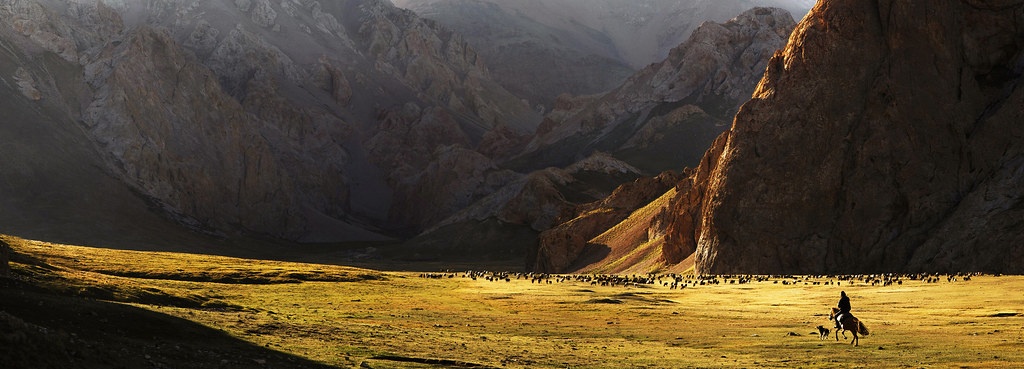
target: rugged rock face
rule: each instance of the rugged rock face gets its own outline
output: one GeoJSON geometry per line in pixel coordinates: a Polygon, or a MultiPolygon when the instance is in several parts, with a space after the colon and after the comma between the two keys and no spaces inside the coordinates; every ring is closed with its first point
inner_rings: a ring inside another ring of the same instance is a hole
{"type": "Polygon", "coordinates": [[[1024,196],[1019,189],[1024,185],[1024,92],[1019,83],[1024,67],[1024,1],[985,2],[981,1],[920,2],[843,0],[820,2],[796,29],[786,48],[774,56],[752,99],[741,108],[731,130],[716,140],[696,170],[676,188],[678,194],[656,225],[668,233],[664,252],[677,258],[693,250],[697,273],[852,273],[936,271],[980,271],[1018,273],[1024,271],[1018,261],[1024,256],[1024,196]]]}
{"type": "Polygon", "coordinates": [[[937,270],[1022,271],[1018,261],[1024,255],[1022,223],[1006,219],[1024,219],[1024,198],[1018,189],[1024,182],[1024,157],[1022,153],[1024,90],[1018,86],[1024,67],[1024,1],[919,3],[891,1],[837,1],[820,3],[794,33],[793,41],[774,57],[753,99],[740,110],[716,169],[708,179],[697,246],[697,270],[702,273],[745,272],[848,272],[937,270]]]}
{"type": "Polygon", "coordinates": [[[514,172],[497,168],[492,160],[474,151],[456,146],[440,147],[428,157],[432,160],[428,167],[416,177],[416,182],[395,186],[401,192],[410,198],[398,198],[397,203],[404,206],[393,210],[392,214],[396,214],[396,222],[403,224],[433,225],[482,198],[522,176],[514,172]]]}
{"type": "Polygon", "coordinates": [[[594,150],[606,151],[652,174],[686,165],[694,165],[714,138],[727,128],[725,122],[751,94],[772,54],[783,47],[795,23],[788,11],[777,8],[754,8],[724,23],[706,22],[696,29],[688,40],[672,50],[667,60],[649,66],[628,79],[623,85],[602,96],[580,98],[560,97],[552,111],[538,129],[538,133],[520,157],[525,162],[543,166],[568,164],[557,160],[580,159],[569,154],[585,155],[594,150]]]}
{"type": "Polygon", "coordinates": [[[269,143],[248,127],[250,120],[239,103],[221,91],[215,76],[206,69],[192,62],[167,34],[144,28],[133,33],[115,50],[111,69],[98,72],[107,76],[95,76],[94,85],[99,97],[87,108],[85,122],[98,142],[110,156],[115,168],[138,189],[169,207],[172,213],[186,215],[207,226],[222,230],[237,223],[247,229],[260,229],[271,224],[284,228],[275,231],[294,231],[296,227],[280,209],[296,207],[292,181],[271,149],[269,143]],[[181,165],[185,163],[202,164],[186,172],[181,165]]]}
{"type": "Polygon", "coordinates": [[[616,87],[637,70],[665,59],[669,52],[689,37],[692,31],[705,21],[723,22],[736,15],[755,6],[779,6],[799,17],[806,13],[814,1],[792,0],[719,1],[708,0],[684,1],[662,0],[546,0],[524,1],[474,0],[396,0],[395,4],[415,11],[422,16],[442,23],[465,35],[469,43],[479,50],[489,69],[495,73],[497,81],[519,96],[542,108],[550,108],[557,94],[568,93],[575,95],[601,93],[616,87]]]}
{"type": "Polygon", "coordinates": [[[572,217],[578,204],[591,202],[607,197],[621,183],[630,181],[640,176],[639,170],[606,154],[598,153],[565,168],[548,168],[517,177],[485,197],[452,216],[438,223],[435,227],[443,227],[451,224],[495,218],[502,222],[527,226],[537,232],[546,230],[572,217]]]}
{"type": "Polygon", "coordinates": [[[270,2],[266,0],[198,2],[156,1],[152,2],[38,0],[30,1],[0,1],[0,39],[18,53],[54,63],[48,70],[25,65],[9,74],[20,94],[40,105],[48,104],[82,124],[101,155],[108,171],[182,223],[214,233],[255,232],[299,241],[382,239],[378,232],[408,227],[417,228],[466,204],[464,192],[478,196],[512,178],[500,175],[471,178],[443,167],[453,162],[483,168],[494,167],[474,147],[493,129],[500,127],[511,136],[530,134],[540,119],[528,106],[493,82],[474,51],[456,34],[380,0],[270,2]],[[426,139],[406,140],[410,125],[439,121],[443,130],[426,139]],[[432,215],[396,216],[393,212],[439,202],[432,215]],[[466,191],[419,191],[428,187],[418,181],[449,184],[466,191]],[[408,163],[390,164],[411,154],[427,153],[408,163]]]}
{"type": "MultiPolygon", "coordinates": [[[[668,59],[658,64],[653,64],[632,77],[622,86],[605,95],[580,97],[560,96],[522,155],[516,159],[524,165],[550,165],[590,150],[607,150],[620,159],[651,174],[696,163],[715,136],[725,129],[724,119],[749,97],[773,53],[782,47],[795,24],[788,12],[777,8],[754,8],[723,24],[707,22],[700,26],[686,42],[673,49],[668,59]]],[[[583,265],[579,258],[590,259],[585,248],[597,237],[663,194],[679,178],[665,173],[639,181],[624,192],[638,191],[645,195],[634,198],[645,200],[611,205],[585,205],[561,219],[556,227],[542,233],[536,251],[528,256],[527,269],[548,272],[563,272],[583,265]]],[[[662,259],[679,262],[693,252],[666,251],[662,259]]],[[[650,239],[662,239],[662,232],[650,239]]]]}
{"type": "Polygon", "coordinates": [[[559,220],[559,225],[541,233],[537,249],[532,251],[528,259],[533,262],[527,265],[527,270],[558,273],[567,272],[569,267],[575,263],[582,254],[589,241],[625,219],[634,211],[660,196],[675,185],[681,178],[680,173],[666,172],[654,177],[644,177],[620,186],[608,197],[599,201],[578,206],[569,218],[559,220]]]}
{"type": "MultiPolygon", "coordinates": [[[[574,97],[564,94],[558,98],[522,154],[510,158],[498,165],[528,173],[429,229],[428,233],[460,224],[480,224],[488,218],[502,223],[527,226],[541,233],[539,244],[534,246],[527,257],[527,268],[539,271],[563,271],[575,264],[593,238],[645,205],[646,201],[618,202],[601,205],[600,201],[621,184],[631,182],[642,174],[654,174],[680,167],[691,161],[695,162],[712,138],[724,129],[724,114],[734,110],[752,91],[770,56],[780,47],[795,23],[785,9],[755,8],[724,24],[706,23],[685,43],[676,48],[669,59],[649,67],[629,80],[625,85],[605,95],[574,97]],[[705,109],[719,115],[713,117],[705,109]]],[[[500,134],[504,130],[493,130],[480,146],[500,157],[511,151],[501,149],[523,141],[524,135],[500,134]]],[[[659,197],[672,184],[666,184],[667,173],[655,178],[647,178],[634,185],[647,190],[630,189],[624,193],[644,193],[634,196],[649,201],[659,197]]]]}
{"type": "Polygon", "coordinates": [[[722,155],[727,134],[723,134],[714,142],[706,153],[704,158],[697,167],[686,171],[687,176],[675,185],[675,194],[648,225],[652,231],[663,235],[664,241],[661,252],[664,262],[669,265],[681,262],[695,253],[698,239],[700,235],[699,229],[700,219],[704,216],[702,204],[708,192],[707,184],[712,173],[716,171],[719,163],[717,159],[722,155]]]}

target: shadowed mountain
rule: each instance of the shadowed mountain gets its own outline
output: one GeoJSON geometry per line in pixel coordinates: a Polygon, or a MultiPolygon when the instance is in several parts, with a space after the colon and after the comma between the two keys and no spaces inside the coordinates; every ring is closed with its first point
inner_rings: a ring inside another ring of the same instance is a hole
{"type": "MultiPolygon", "coordinates": [[[[0,224],[7,232],[37,239],[131,247],[205,247],[216,239],[255,236],[303,242],[381,241],[441,230],[451,237],[483,226],[479,244],[505,238],[517,244],[481,251],[482,255],[507,255],[524,247],[521,241],[573,215],[577,205],[597,201],[641,175],[678,167],[694,154],[690,145],[674,145],[675,140],[706,141],[723,127],[723,118],[753,86],[754,76],[793,22],[784,11],[763,9],[723,24],[705,23],[664,62],[650,66],[609,95],[561,99],[538,133],[541,117],[496,82],[481,56],[455,32],[380,0],[312,1],[215,1],[202,3],[31,0],[0,3],[0,91],[8,118],[0,120],[5,139],[1,204],[5,210],[0,224]]],[[[424,234],[406,246],[446,244],[437,234],[424,234]]],[[[616,8],[620,16],[635,20],[646,15],[616,8]]]]}
{"type": "Polygon", "coordinates": [[[563,166],[590,155],[594,151],[606,152],[652,175],[662,171],[694,165],[714,138],[728,127],[726,123],[742,103],[749,99],[772,54],[784,45],[795,24],[789,12],[778,8],[753,8],[724,23],[705,22],[683,43],[674,48],[663,62],[650,65],[631,77],[619,87],[603,95],[574,98],[563,96],[547,116],[524,151],[507,165],[511,167],[542,168],[548,166],[563,166]]]}
{"type": "MultiPolygon", "coordinates": [[[[695,163],[717,134],[724,130],[726,116],[734,113],[739,104],[749,98],[771,55],[781,48],[795,23],[787,11],[776,8],[754,8],[723,24],[708,22],[697,29],[689,40],[677,47],[666,61],[649,66],[629,79],[625,84],[605,95],[574,98],[562,97],[526,146],[526,151],[509,159],[502,166],[530,174],[512,182],[441,222],[412,243],[438,237],[430,234],[442,227],[467,232],[490,218],[510,229],[528,228],[535,232],[546,232],[555,225],[568,222],[574,226],[555,233],[572,235],[561,237],[540,236],[545,242],[558,240],[574,244],[570,248],[582,247],[598,228],[610,226],[624,219],[639,206],[658,197],[678,179],[678,168],[695,163]],[[610,195],[632,199],[602,205],[602,199],[610,195]],[[659,173],[659,179],[635,181],[639,176],[659,173]]],[[[563,256],[557,261],[537,261],[563,267],[572,262],[571,257],[563,256]]],[[[503,244],[499,239],[481,244],[503,244]]]]}
{"type": "MultiPolygon", "coordinates": [[[[797,27],[786,48],[774,55],[752,99],[741,107],[730,130],[716,140],[697,167],[676,186],[659,214],[625,228],[645,230],[650,236],[642,242],[659,244],[645,249],[653,269],[682,267],[691,262],[698,273],[869,273],[907,271],[978,271],[1021,273],[1024,254],[1024,199],[1019,189],[1024,183],[1024,93],[1019,84],[1024,68],[1024,1],[983,2],[977,1],[921,2],[837,0],[819,3],[797,27]]],[[[636,240],[608,246],[612,248],[638,248],[636,240]]]]}
{"type": "Polygon", "coordinates": [[[88,89],[81,83],[68,85],[58,93],[56,86],[32,84],[32,75],[45,75],[54,78],[71,78],[82,70],[53,55],[45,55],[34,59],[12,51],[16,48],[4,38],[10,29],[0,27],[0,76],[4,76],[0,85],[0,153],[0,222],[7,233],[59,242],[78,242],[84,244],[105,244],[120,247],[172,247],[184,244],[203,244],[209,241],[150,211],[151,204],[104,169],[105,165],[90,138],[78,125],[65,106],[82,104],[81,91],[88,89]],[[51,97],[43,100],[44,94],[51,97]]]}
{"type": "MultiPolygon", "coordinates": [[[[102,238],[132,224],[162,224],[140,209],[152,208],[188,228],[221,237],[255,234],[306,242],[377,240],[424,227],[517,177],[475,150],[484,139],[493,151],[504,143],[489,133],[494,130],[529,135],[541,118],[525,104],[493,81],[475,53],[457,34],[382,1],[268,1],[152,2],[35,0],[0,2],[0,92],[6,113],[0,124],[5,134],[4,191],[4,227],[40,230],[68,226],[102,238]]],[[[46,236],[10,231],[39,239],[46,236]]]]}
{"type": "Polygon", "coordinates": [[[413,10],[423,17],[435,20],[466,36],[466,40],[479,52],[498,82],[517,95],[544,109],[551,109],[558,94],[584,95],[605,92],[619,85],[634,72],[668,57],[670,51],[684,41],[705,21],[723,22],[748,9],[759,6],[775,6],[785,8],[799,18],[813,5],[813,1],[797,0],[747,0],[743,1],[675,0],[537,0],[515,1],[480,0],[395,0],[396,5],[413,10]]]}

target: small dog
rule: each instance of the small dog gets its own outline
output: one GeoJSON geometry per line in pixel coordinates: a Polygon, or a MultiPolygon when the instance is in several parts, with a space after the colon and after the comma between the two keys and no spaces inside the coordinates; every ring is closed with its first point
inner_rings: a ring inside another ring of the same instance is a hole
{"type": "Polygon", "coordinates": [[[820,324],[817,328],[819,332],[819,340],[823,340],[827,339],[830,333],[830,329],[826,328],[821,325],[820,324]]]}

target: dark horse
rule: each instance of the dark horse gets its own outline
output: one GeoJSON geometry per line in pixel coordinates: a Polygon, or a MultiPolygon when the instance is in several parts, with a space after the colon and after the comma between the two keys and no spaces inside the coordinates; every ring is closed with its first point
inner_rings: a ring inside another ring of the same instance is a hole
{"type": "MultiPolygon", "coordinates": [[[[856,346],[859,346],[859,339],[858,334],[865,336],[869,335],[869,332],[866,326],[851,314],[847,313],[839,320],[840,329],[836,329],[835,337],[838,342],[840,331],[842,331],[844,336],[846,331],[851,331],[853,334],[853,340],[850,342],[856,346]]],[[[829,321],[834,320],[839,313],[839,309],[836,307],[832,307],[829,316],[829,321]]]]}

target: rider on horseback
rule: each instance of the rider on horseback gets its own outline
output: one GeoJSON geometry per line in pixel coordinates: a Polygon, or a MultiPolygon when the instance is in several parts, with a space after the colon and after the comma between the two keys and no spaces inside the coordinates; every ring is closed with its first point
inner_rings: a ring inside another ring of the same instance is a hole
{"type": "Polygon", "coordinates": [[[841,291],[841,297],[838,303],[839,314],[835,318],[836,323],[835,328],[840,328],[840,323],[841,319],[847,315],[851,309],[850,298],[846,295],[845,291],[841,291]]]}

